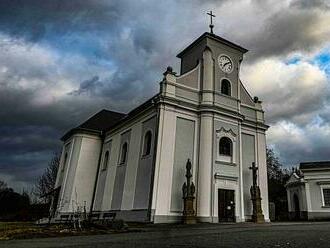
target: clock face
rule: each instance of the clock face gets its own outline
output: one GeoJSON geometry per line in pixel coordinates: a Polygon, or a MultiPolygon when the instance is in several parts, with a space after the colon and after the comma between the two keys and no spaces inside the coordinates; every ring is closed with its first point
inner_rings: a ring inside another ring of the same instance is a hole
{"type": "Polygon", "coordinates": [[[233,68],[233,64],[230,58],[228,57],[230,56],[224,55],[220,55],[218,58],[218,60],[219,66],[222,71],[226,73],[228,73],[232,72],[233,68]]]}

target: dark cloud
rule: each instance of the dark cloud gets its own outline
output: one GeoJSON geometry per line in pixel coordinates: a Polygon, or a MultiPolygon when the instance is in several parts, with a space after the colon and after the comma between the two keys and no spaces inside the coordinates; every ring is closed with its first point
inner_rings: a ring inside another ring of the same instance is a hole
{"type": "Polygon", "coordinates": [[[307,53],[314,52],[316,48],[326,44],[330,33],[330,28],[325,27],[325,22],[330,22],[330,12],[326,15],[323,13],[318,11],[298,10],[295,8],[288,8],[288,9],[277,12],[266,19],[263,29],[252,35],[248,35],[242,40],[246,40],[248,46],[252,52],[248,55],[250,59],[259,59],[265,57],[272,56],[276,57],[288,55],[290,53],[300,52],[307,53]]]}
{"type": "Polygon", "coordinates": [[[291,3],[292,8],[293,7],[296,7],[306,9],[316,8],[323,9],[329,9],[330,7],[330,2],[327,0],[296,0],[291,3]]]}
{"type": "Polygon", "coordinates": [[[14,36],[23,36],[29,40],[35,42],[41,39],[50,32],[59,35],[63,35],[72,32],[89,32],[91,31],[115,27],[117,22],[121,19],[121,14],[122,8],[121,1],[87,0],[82,1],[76,0],[72,0],[68,1],[64,0],[4,0],[0,2],[0,29],[14,36]]]}
{"type": "MultiPolygon", "coordinates": [[[[284,57],[293,52],[305,54],[325,45],[328,41],[329,28],[324,25],[329,18],[326,1],[295,1],[289,6],[284,7],[275,0],[231,1],[140,1],[126,0],[120,1],[96,0],[2,0],[0,4],[0,130],[3,134],[0,139],[0,178],[3,174],[12,184],[28,182],[30,184],[42,172],[53,152],[61,148],[59,137],[69,129],[75,126],[99,110],[105,108],[125,112],[129,110],[154,94],[158,89],[163,70],[169,65],[179,68],[175,54],[208,29],[208,17],[205,12],[212,9],[217,16],[215,21],[217,33],[250,49],[247,61],[250,64],[269,57],[284,57]]],[[[326,122],[327,112],[317,110],[324,107],[327,93],[320,91],[310,94],[308,90],[294,87],[287,91],[284,86],[268,93],[265,86],[261,95],[268,110],[272,125],[287,119],[295,123],[301,128],[307,128],[309,118],[319,114],[326,122]],[[285,108],[275,105],[276,101],[286,102],[290,105],[285,108]]],[[[286,158],[293,156],[294,151],[306,151],[298,145],[296,150],[281,150],[281,155],[286,158]]],[[[315,150],[323,151],[327,145],[312,150],[311,154],[323,155],[315,150]]],[[[279,141],[273,142],[284,147],[279,141]]],[[[293,81],[287,80],[287,84],[293,81]]]]}

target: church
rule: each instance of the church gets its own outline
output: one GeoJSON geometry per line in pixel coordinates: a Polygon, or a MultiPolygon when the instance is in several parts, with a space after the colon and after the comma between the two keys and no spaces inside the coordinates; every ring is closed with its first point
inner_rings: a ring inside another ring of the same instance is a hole
{"type": "Polygon", "coordinates": [[[258,167],[258,183],[261,193],[263,213],[266,221],[269,221],[266,157],[266,138],[265,133],[268,127],[265,123],[264,114],[261,103],[257,97],[251,97],[241,81],[239,75],[241,63],[244,55],[248,50],[213,33],[212,28],[210,32],[206,32],[181,51],[177,56],[181,61],[180,73],[175,73],[171,67],[167,68],[159,85],[159,92],[148,100],[128,113],[120,113],[107,110],[102,110],[80,125],[70,130],[62,137],[63,145],[53,202],[50,210],[54,219],[81,211],[103,218],[112,214],[119,220],[158,223],[181,222],[183,209],[182,186],[185,181],[186,165],[188,158],[192,165],[192,180],[196,188],[194,206],[198,222],[243,222],[251,220],[252,208],[250,189],[252,182],[252,173],[250,168],[253,161],[258,167]]]}

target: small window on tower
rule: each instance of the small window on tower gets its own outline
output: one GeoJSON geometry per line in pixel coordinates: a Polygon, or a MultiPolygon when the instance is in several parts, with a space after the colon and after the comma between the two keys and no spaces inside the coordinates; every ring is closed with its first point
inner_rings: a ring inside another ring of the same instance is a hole
{"type": "Polygon", "coordinates": [[[229,81],[230,80],[224,79],[221,82],[221,93],[228,96],[231,96],[231,85],[229,81]]]}
{"type": "Polygon", "coordinates": [[[223,156],[232,156],[232,142],[230,138],[226,137],[222,137],[219,142],[219,154],[223,156]]]}

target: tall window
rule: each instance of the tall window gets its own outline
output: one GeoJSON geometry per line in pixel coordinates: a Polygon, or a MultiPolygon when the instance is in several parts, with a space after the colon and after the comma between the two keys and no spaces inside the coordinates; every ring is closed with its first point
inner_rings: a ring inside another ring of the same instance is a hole
{"type": "Polygon", "coordinates": [[[68,155],[69,154],[65,153],[63,163],[61,172],[62,171],[63,172],[66,166],[68,155]]]}
{"type": "Polygon", "coordinates": [[[150,131],[146,132],[146,133],[144,137],[144,141],[143,154],[145,156],[150,154],[151,150],[152,135],[151,131],[150,131]]]}
{"type": "Polygon", "coordinates": [[[231,85],[229,81],[230,80],[224,79],[221,82],[221,93],[225,95],[231,96],[231,85]]]}
{"type": "Polygon", "coordinates": [[[230,138],[226,137],[222,137],[219,142],[219,154],[223,156],[232,156],[232,142],[230,138]]]}
{"type": "Polygon", "coordinates": [[[324,188],[323,190],[324,206],[329,206],[330,208],[330,188],[324,188]]]}
{"type": "Polygon", "coordinates": [[[106,170],[108,166],[109,156],[109,151],[106,151],[104,158],[103,164],[103,168],[101,169],[106,170]]]}
{"type": "Polygon", "coordinates": [[[124,164],[126,162],[127,156],[128,145],[127,142],[125,142],[122,147],[120,161],[121,164],[124,164]]]}

